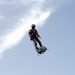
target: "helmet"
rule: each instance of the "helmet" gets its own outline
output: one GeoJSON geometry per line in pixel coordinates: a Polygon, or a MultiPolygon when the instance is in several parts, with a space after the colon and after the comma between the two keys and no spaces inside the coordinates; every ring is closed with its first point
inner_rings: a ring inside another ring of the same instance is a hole
{"type": "Polygon", "coordinates": [[[32,26],[32,29],[34,29],[36,25],[34,24],[32,24],[31,28],[32,26]]]}

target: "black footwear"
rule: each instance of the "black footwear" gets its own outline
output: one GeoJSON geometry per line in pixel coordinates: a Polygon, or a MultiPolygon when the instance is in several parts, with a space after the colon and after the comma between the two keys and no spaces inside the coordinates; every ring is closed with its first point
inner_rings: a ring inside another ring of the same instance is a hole
{"type": "Polygon", "coordinates": [[[36,49],[39,49],[37,46],[36,49]]]}
{"type": "Polygon", "coordinates": [[[42,53],[41,49],[40,51],[38,51],[39,54],[43,54],[42,53]]]}

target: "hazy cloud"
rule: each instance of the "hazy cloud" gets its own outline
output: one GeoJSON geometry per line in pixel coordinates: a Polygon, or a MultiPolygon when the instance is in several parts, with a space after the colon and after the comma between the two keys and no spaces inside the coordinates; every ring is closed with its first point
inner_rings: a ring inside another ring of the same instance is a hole
{"type": "MultiPolygon", "coordinates": [[[[4,26],[7,25],[7,27],[9,30],[7,32],[0,36],[0,55],[1,55],[7,50],[15,45],[20,42],[25,35],[28,30],[29,30],[32,23],[34,23],[38,26],[41,25],[46,22],[47,18],[56,10],[54,7],[54,5],[58,8],[58,4],[60,5],[61,2],[59,1],[55,4],[57,5],[55,5],[54,0],[52,1],[54,2],[47,0],[49,1],[43,0],[26,0],[28,1],[24,0],[10,0],[12,1],[6,0],[1,0],[0,2],[5,3],[7,3],[8,4],[7,8],[8,8],[9,4],[12,4],[11,3],[15,4],[19,4],[26,3],[27,5],[28,6],[22,7],[18,5],[16,5],[16,7],[14,7],[14,5],[13,6],[13,9],[11,5],[10,6],[9,9],[6,10],[8,10],[6,14],[5,12],[4,15],[8,17],[8,20],[5,20],[6,23],[3,23],[4,26]],[[50,4],[52,3],[53,5],[49,5],[50,2],[50,4]],[[9,27],[11,24],[12,26],[9,28],[9,27]],[[22,9],[22,8],[25,8],[23,10],[22,9]],[[21,13],[20,10],[22,10],[21,13]],[[22,11],[24,10],[26,10],[26,11],[22,11]]],[[[5,8],[6,7],[3,7],[3,12],[5,8]]],[[[5,29],[4,30],[5,32],[5,29]]]]}
{"type": "Polygon", "coordinates": [[[0,15],[0,20],[6,19],[6,17],[2,15],[0,15]]]}

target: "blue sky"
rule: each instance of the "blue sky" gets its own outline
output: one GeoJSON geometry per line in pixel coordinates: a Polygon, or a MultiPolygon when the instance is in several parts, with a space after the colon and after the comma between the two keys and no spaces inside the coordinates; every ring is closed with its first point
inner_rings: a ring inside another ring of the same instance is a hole
{"type": "Polygon", "coordinates": [[[54,1],[56,0],[49,1],[43,0],[37,1],[39,0],[26,0],[28,1],[22,0],[10,0],[12,1],[6,0],[0,0],[0,58],[1,56],[0,63],[0,75],[39,75],[75,75],[75,37],[75,20],[74,22],[75,16],[75,1],[73,0],[60,0],[54,1]],[[30,27],[33,22],[37,25],[38,32],[39,32],[41,36],[41,40],[43,44],[44,45],[48,47],[49,51],[48,51],[42,55],[38,56],[37,53],[36,53],[32,42],[31,42],[27,33],[30,28],[30,27]]]}

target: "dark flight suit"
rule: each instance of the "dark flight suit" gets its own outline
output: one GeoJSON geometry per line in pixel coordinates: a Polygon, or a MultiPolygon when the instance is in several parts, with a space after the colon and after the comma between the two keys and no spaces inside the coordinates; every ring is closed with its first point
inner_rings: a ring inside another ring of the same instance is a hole
{"type": "Polygon", "coordinates": [[[37,41],[39,44],[41,48],[42,46],[41,42],[38,37],[40,37],[36,29],[31,29],[29,32],[30,39],[34,42],[36,48],[37,46],[37,41]]]}

